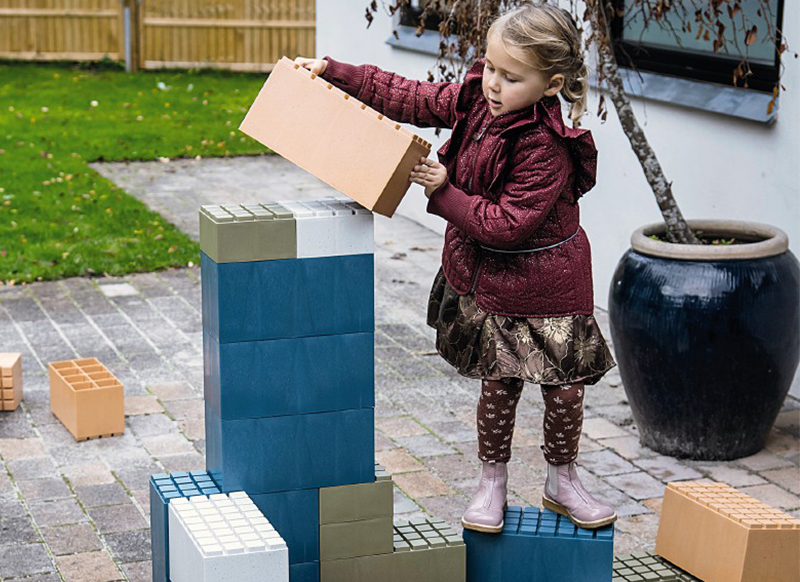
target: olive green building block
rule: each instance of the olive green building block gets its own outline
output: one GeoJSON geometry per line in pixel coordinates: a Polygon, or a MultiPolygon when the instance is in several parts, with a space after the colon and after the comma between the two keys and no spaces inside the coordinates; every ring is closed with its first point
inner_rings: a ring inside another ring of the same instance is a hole
{"type": "Polygon", "coordinates": [[[394,525],[394,551],[390,553],[354,558],[326,561],[320,562],[320,582],[466,582],[466,548],[461,537],[451,528],[441,520],[413,520],[409,522],[399,522],[394,525]]]}
{"type": "Polygon", "coordinates": [[[379,554],[390,554],[393,550],[393,533],[392,516],[338,523],[320,525],[320,561],[337,560],[379,554]]]}
{"type": "Polygon", "coordinates": [[[649,553],[636,553],[629,555],[614,558],[612,582],[700,582],[699,579],[682,570],[656,554],[649,553]]]}
{"type": "Polygon", "coordinates": [[[376,465],[376,481],[372,483],[364,483],[342,486],[319,488],[320,525],[388,517],[390,524],[393,513],[393,484],[390,476],[380,465],[376,465]]]}
{"type": "Polygon", "coordinates": [[[261,204],[229,205],[212,205],[202,206],[200,212],[200,243],[203,252],[218,264],[227,263],[264,261],[269,260],[292,259],[297,257],[296,225],[293,213],[277,203],[272,202],[261,204]]]}

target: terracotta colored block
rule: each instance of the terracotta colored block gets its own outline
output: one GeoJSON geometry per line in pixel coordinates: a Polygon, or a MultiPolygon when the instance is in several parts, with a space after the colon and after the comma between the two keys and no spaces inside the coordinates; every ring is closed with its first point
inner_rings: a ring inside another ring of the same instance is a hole
{"type": "Polygon", "coordinates": [[[49,363],[51,410],[77,440],[121,435],[124,431],[124,404],[123,385],[99,361],[92,358],[49,363]]]}
{"type": "Polygon", "coordinates": [[[656,553],[685,571],[707,582],[800,582],[800,520],[771,507],[722,483],[683,482],[669,484],[666,490],[656,544],[656,553]]]}
{"type": "Polygon", "coordinates": [[[0,353],[0,410],[7,411],[11,411],[16,410],[23,398],[22,357],[20,353],[0,353]]]}
{"type": "Polygon", "coordinates": [[[409,187],[410,171],[420,158],[430,153],[431,144],[284,57],[276,65],[240,127],[242,131],[376,213],[391,217],[409,187]]]}

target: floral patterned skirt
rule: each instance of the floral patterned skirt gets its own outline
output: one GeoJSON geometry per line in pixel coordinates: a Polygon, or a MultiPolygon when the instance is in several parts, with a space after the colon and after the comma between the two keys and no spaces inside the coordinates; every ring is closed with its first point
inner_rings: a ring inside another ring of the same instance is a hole
{"type": "Polygon", "coordinates": [[[515,378],[543,385],[595,384],[605,373],[616,365],[595,318],[589,315],[535,318],[512,317],[488,313],[478,306],[473,295],[460,296],[449,286],[441,269],[435,279],[430,295],[427,324],[437,330],[437,351],[463,376],[488,380],[515,378]]]}

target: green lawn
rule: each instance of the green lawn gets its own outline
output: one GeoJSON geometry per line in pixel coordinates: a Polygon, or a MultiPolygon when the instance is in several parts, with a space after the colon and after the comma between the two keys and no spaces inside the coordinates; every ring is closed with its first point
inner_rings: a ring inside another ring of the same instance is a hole
{"type": "Polygon", "coordinates": [[[144,72],[129,74],[117,69],[88,70],[69,65],[0,63],[0,281],[17,283],[84,275],[119,275],[185,265],[199,260],[199,246],[163,218],[88,167],[88,162],[245,154],[260,153],[265,149],[236,129],[264,81],[264,76],[215,72],[144,72]]]}

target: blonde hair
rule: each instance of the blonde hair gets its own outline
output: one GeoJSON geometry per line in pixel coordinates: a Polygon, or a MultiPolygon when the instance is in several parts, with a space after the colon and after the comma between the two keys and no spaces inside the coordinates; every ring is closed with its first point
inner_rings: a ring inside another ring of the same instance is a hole
{"type": "Polygon", "coordinates": [[[576,127],[587,108],[588,80],[588,69],[583,60],[581,36],[570,13],[544,1],[528,3],[499,17],[492,23],[488,33],[489,39],[497,33],[506,50],[514,48],[522,52],[527,58],[528,64],[550,75],[561,74],[566,78],[561,93],[565,100],[571,104],[569,117],[576,127]]]}

